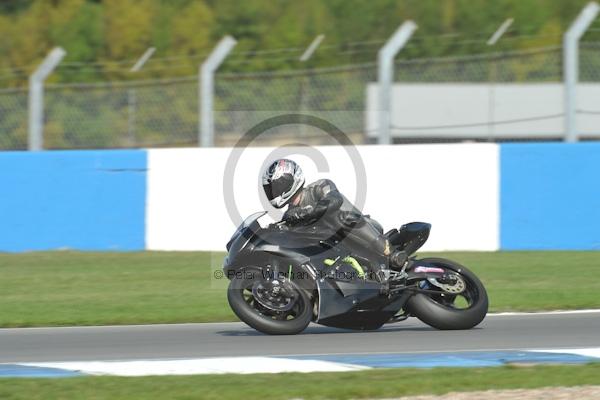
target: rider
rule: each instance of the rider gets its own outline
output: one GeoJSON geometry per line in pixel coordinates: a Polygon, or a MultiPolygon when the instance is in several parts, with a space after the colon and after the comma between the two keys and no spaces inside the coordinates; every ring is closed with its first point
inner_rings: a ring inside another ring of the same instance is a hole
{"type": "MultiPolygon", "coordinates": [[[[391,252],[389,241],[376,222],[365,216],[340,193],[332,181],[325,179],[318,180],[305,186],[305,180],[302,170],[294,161],[287,159],[280,159],[273,162],[264,172],[262,182],[267,198],[274,207],[279,208],[289,205],[281,220],[292,226],[304,226],[319,223],[332,224],[346,233],[348,238],[367,246],[393,264],[402,267],[407,259],[406,253],[402,251],[391,252]]],[[[382,283],[387,283],[389,275],[387,265],[383,264],[375,274],[382,283]]]]}

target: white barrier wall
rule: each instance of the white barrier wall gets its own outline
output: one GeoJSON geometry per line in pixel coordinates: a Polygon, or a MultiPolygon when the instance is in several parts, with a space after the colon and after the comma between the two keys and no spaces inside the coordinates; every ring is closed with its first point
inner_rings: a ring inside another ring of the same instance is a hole
{"type": "MultiPolygon", "coordinates": [[[[327,146],[314,148],[324,155],[328,163],[329,171],[318,172],[315,163],[303,155],[288,156],[301,163],[309,182],[322,178],[332,179],[350,200],[356,199],[357,190],[366,192],[366,200],[363,211],[381,222],[386,230],[410,221],[425,221],[433,224],[432,234],[424,250],[497,250],[499,246],[499,147],[494,144],[454,144],[446,145],[360,146],[356,147],[366,169],[366,183],[356,184],[353,163],[343,147],[327,146]]],[[[272,148],[249,148],[244,151],[232,176],[225,173],[225,166],[232,149],[224,148],[203,149],[160,149],[148,151],[148,179],[146,213],[146,248],[150,250],[225,250],[225,245],[240,220],[232,221],[225,204],[234,200],[242,217],[263,209],[266,202],[260,183],[260,176],[263,166],[277,156],[272,148]],[[225,199],[223,192],[223,179],[233,179],[234,194],[233,199],[225,199]]]]}

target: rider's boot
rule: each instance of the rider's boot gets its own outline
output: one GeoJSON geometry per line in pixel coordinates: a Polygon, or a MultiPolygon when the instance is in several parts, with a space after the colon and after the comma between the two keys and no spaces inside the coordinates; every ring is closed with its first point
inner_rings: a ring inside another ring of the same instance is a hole
{"type": "Polygon", "coordinates": [[[381,237],[383,240],[383,254],[385,258],[387,258],[386,262],[381,264],[379,269],[377,272],[377,278],[382,285],[381,294],[388,295],[390,290],[390,276],[389,259],[391,252],[391,247],[388,239],[381,237]]]}
{"type": "Polygon", "coordinates": [[[381,285],[380,293],[383,295],[388,295],[390,288],[390,271],[386,264],[381,264],[378,270],[375,271],[375,276],[377,280],[381,285]]]}
{"type": "Polygon", "coordinates": [[[404,268],[405,265],[408,260],[409,256],[408,255],[405,251],[401,250],[396,250],[389,256],[390,266],[391,267],[396,267],[400,269],[404,268]]]}
{"type": "Polygon", "coordinates": [[[408,259],[406,252],[399,250],[397,250],[388,256],[388,264],[390,265],[381,264],[379,268],[375,274],[377,279],[382,285],[381,293],[385,295],[389,294],[390,290],[390,277],[392,273],[391,271],[392,267],[396,267],[396,269],[402,269],[405,265],[408,259]]]}
{"type": "Polygon", "coordinates": [[[378,269],[376,269],[375,274],[377,281],[381,283],[382,286],[381,293],[385,295],[389,294],[390,290],[390,277],[392,273],[391,269],[402,269],[405,265],[408,259],[407,253],[401,250],[393,250],[387,238],[380,236],[376,242],[377,247],[386,260],[385,262],[380,264],[378,269]]]}
{"type": "Polygon", "coordinates": [[[408,259],[408,255],[405,251],[401,250],[394,249],[389,242],[388,238],[380,237],[378,245],[382,247],[381,253],[388,259],[388,263],[390,268],[395,267],[402,269],[407,261],[408,259]]]}

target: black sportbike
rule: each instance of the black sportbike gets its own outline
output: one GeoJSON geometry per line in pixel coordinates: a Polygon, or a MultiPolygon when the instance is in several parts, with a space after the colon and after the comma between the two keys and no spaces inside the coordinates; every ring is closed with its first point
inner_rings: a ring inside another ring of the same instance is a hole
{"type": "MultiPolygon", "coordinates": [[[[268,334],[296,334],[301,332],[312,322],[333,327],[362,330],[375,330],[384,324],[402,321],[412,315],[434,328],[445,330],[469,329],[479,324],[484,318],[488,309],[488,300],[485,288],[479,279],[465,267],[455,262],[440,258],[411,258],[402,266],[388,269],[389,277],[386,286],[372,275],[377,266],[385,261],[366,246],[349,246],[343,234],[311,227],[291,228],[282,222],[262,227],[257,220],[267,212],[260,212],[250,216],[240,225],[227,244],[228,253],[224,262],[223,273],[230,281],[227,296],[231,308],[241,320],[258,331],[268,334]]],[[[385,234],[393,247],[412,255],[427,241],[431,227],[429,223],[412,222],[385,234]]]]}

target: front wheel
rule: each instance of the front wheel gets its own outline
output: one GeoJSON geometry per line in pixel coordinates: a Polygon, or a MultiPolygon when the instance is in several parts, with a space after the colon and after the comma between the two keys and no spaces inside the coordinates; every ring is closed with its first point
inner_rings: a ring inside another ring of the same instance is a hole
{"type": "Polygon", "coordinates": [[[412,296],[407,302],[406,309],[409,313],[428,325],[441,330],[457,330],[473,328],[485,318],[488,310],[488,298],[485,288],[477,276],[465,267],[455,262],[439,258],[428,258],[419,261],[441,268],[458,277],[456,286],[441,285],[435,281],[422,281],[420,287],[429,293],[418,293],[412,296]]]}
{"type": "Polygon", "coordinates": [[[249,326],[263,333],[274,335],[287,335],[300,333],[306,328],[312,319],[313,313],[312,304],[306,292],[293,282],[287,279],[271,279],[263,274],[261,269],[245,269],[243,273],[237,274],[230,282],[227,295],[229,304],[236,315],[249,326]]]}

